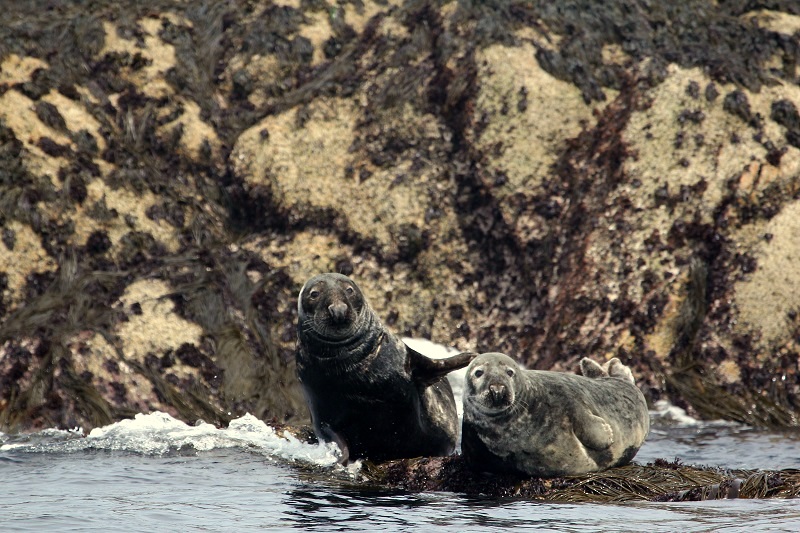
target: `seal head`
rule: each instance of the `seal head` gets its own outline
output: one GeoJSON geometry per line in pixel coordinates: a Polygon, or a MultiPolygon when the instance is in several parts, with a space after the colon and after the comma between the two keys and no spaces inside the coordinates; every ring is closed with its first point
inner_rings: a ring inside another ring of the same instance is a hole
{"type": "Polygon", "coordinates": [[[352,364],[366,356],[365,350],[372,347],[382,329],[368,305],[359,287],[348,277],[337,273],[330,273],[315,276],[306,282],[298,297],[298,340],[309,349],[308,354],[317,359],[327,360],[338,365],[352,364]]]}
{"type": "Polygon", "coordinates": [[[628,379],[620,361],[606,368],[596,364],[583,363],[592,378],[572,374],[522,369],[513,359],[502,353],[486,353],[475,358],[467,369],[464,399],[464,416],[462,428],[462,451],[467,462],[476,470],[548,477],[589,473],[630,462],[642,444],[649,430],[649,415],[644,397],[632,381],[628,379]]]}
{"type": "Polygon", "coordinates": [[[517,391],[524,391],[525,386],[524,382],[520,377],[520,369],[514,361],[506,357],[489,357],[503,354],[489,353],[484,357],[481,364],[471,365],[467,374],[464,402],[470,404],[471,408],[488,417],[508,416],[514,412],[519,405],[517,401],[517,391]]]}
{"type": "Polygon", "coordinates": [[[298,339],[296,358],[298,376],[308,404],[315,432],[320,440],[337,442],[343,454],[342,461],[365,457],[375,460],[422,456],[447,455],[454,451],[458,430],[458,418],[454,398],[445,374],[467,365],[478,354],[464,353],[445,359],[431,359],[411,349],[384,327],[353,280],[340,274],[328,273],[311,277],[303,287],[298,298],[298,339]]]}

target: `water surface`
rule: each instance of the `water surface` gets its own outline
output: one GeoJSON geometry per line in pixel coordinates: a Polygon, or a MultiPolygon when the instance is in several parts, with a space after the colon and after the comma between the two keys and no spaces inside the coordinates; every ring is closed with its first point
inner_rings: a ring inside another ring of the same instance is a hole
{"type": "MultiPolygon", "coordinates": [[[[410,494],[398,491],[377,491],[359,481],[355,469],[336,466],[336,447],[307,444],[279,437],[256,418],[247,415],[221,430],[207,424],[191,427],[162,413],[153,413],[94,430],[86,437],[80,432],[50,430],[27,436],[0,435],[0,475],[2,479],[2,517],[3,531],[233,531],[302,529],[308,531],[481,531],[513,528],[546,531],[713,531],[800,531],[800,500],[734,500],[675,503],[635,503],[607,505],[544,503],[506,499],[484,499],[449,493],[410,494]]],[[[657,458],[681,458],[685,463],[747,468],[800,468],[800,440],[796,433],[765,432],[730,424],[659,424],[660,413],[653,413],[657,426],[635,460],[644,464],[657,458]]]]}
{"type": "MultiPolygon", "coordinates": [[[[670,532],[675,531],[800,531],[800,500],[725,500],[708,502],[599,504],[545,503],[511,499],[476,498],[452,493],[410,493],[374,489],[359,479],[356,465],[346,468],[337,465],[336,445],[311,445],[280,436],[254,416],[246,415],[222,429],[204,423],[192,427],[163,413],[151,413],[96,429],[86,435],[81,431],[46,430],[32,435],[0,435],[0,522],[2,531],[232,531],[280,530],[327,531],[497,531],[501,530],[670,532]]],[[[635,460],[644,464],[659,458],[736,469],[771,469],[800,468],[800,437],[797,432],[768,432],[728,423],[699,423],[672,406],[660,403],[651,414],[654,428],[635,460]]],[[[452,376],[455,394],[460,396],[460,376],[452,376]]]]}

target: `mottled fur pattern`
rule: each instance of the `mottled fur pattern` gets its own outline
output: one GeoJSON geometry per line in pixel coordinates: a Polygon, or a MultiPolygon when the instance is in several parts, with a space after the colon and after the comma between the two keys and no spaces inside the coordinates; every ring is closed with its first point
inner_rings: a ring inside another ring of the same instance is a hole
{"type": "Polygon", "coordinates": [[[584,474],[626,464],[631,461],[643,443],[649,431],[649,416],[644,396],[617,364],[602,367],[596,363],[587,366],[593,377],[547,371],[525,370],[506,354],[486,353],[474,359],[467,371],[464,399],[464,417],[462,431],[462,449],[466,460],[477,470],[521,474],[544,477],[584,474]]]}

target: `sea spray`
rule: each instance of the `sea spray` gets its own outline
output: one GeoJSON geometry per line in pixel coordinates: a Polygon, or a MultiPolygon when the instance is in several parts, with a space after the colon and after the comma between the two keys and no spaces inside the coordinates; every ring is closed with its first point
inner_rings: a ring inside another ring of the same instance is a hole
{"type": "Polygon", "coordinates": [[[339,450],[334,443],[310,444],[303,442],[288,434],[280,435],[271,427],[251,414],[232,420],[227,428],[218,428],[208,423],[200,422],[192,426],[178,420],[163,411],[147,414],[138,414],[132,418],[94,429],[86,436],[79,430],[61,430],[49,429],[34,434],[14,436],[5,435],[0,451],[43,452],[73,452],[87,450],[122,451],[147,455],[163,455],[180,451],[206,451],[223,448],[243,448],[274,458],[289,461],[298,461],[312,465],[328,467],[338,464],[339,450]]]}

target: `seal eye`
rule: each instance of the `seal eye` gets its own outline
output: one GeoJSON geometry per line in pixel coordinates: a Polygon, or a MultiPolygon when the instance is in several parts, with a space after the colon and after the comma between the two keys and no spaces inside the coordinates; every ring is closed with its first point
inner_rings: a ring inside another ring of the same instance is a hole
{"type": "Polygon", "coordinates": [[[319,295],[320,294],[318,290],[311,290],[308,295],[310,299],[316,299],[319,295]]]}
{"type": "Polygon", "coordinates": [[[345,290],[346,294],[349,295],[353,295],[355,291],[354,292],[354,288],[352,286],[348,286],[345,290]]]}
{"type": "Polygon", "coordinates": [[[482,369],[478,369],[473,373],[474,377],[479,378],[484,374],[484,371],[482,369]]]}
{"type": "Polygon", "coordinates": [[[509,377],[513,377],[515,373],[513,369],[507,369],[506,372],[509,377]]]}

